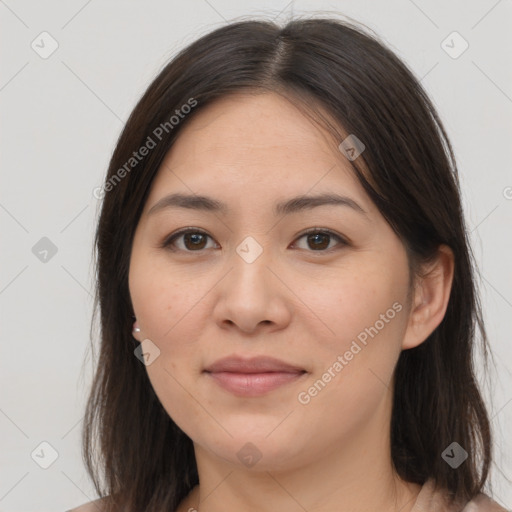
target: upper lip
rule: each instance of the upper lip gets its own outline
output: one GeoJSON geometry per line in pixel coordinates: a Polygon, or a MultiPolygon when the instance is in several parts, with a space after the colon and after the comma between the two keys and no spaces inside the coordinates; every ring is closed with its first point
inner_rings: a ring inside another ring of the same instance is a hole
{"type": "Polygon", "coordinates": [[[219,372],[246,373],[284,372],[289,373],[301,373],[306,371],[302,368],[297,366],[272,357],[260,356],[249,358],[244,358],[237,356],[229,356],[218,360],[205,368],[206,372],[214,373],[219,372]]]}

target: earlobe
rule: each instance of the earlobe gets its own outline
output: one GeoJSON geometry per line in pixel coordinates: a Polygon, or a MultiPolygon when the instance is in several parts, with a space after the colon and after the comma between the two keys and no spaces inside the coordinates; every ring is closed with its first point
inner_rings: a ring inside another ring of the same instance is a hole
{"type": "Polygon", "coordinates": [[[446,245],[440,245],[435,260],[425,265],[420,276],[416,277],[409,320],[402,344],[402,349],[409,349],[417,346],[424,342],[443,320],[449,302],[454,270],[454,260],[453,251],[446,245]]]}
{"type": "Polygon", "coordinates": [[[141,331],[141,330],[136,320],[133,325],[132,334],[133,337],[138,341],[139,341],[138,337],[141,331]]]}

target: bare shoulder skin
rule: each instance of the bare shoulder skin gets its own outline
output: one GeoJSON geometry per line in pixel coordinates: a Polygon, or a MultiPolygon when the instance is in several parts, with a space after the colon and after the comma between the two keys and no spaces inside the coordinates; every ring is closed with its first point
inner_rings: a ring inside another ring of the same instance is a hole
{"type": "Polygon", "coordinates": [[[69,510],[65,512],[104,512],[104,497],[96,500],[83,504],[73,509],[69,510]]]}

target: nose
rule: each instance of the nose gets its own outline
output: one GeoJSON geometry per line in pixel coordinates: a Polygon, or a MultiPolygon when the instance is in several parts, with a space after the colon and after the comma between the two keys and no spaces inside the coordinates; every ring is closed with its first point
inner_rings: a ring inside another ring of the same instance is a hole
{"type": "Polygon", "coordinates": [[[252,334],[263,330],[270,332],[284,328],[289,324],[292,312],[292,293],[284,283],[285,279],[280,274],[278,266],[268,250],[263,250],[256,259],[246,257],[242,248],[231,255],[229,263],[230,271],[219,284],[217,300],[213,313],[215,321],[222,328],[237,329],[247,334],[252,334]]]}

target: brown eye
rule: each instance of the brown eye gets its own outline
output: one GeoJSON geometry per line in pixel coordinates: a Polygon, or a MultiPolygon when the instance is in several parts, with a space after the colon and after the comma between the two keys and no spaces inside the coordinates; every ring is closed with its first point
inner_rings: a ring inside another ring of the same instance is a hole
{"type": "Polygon", "coordinates": [[[188,249],[192,248],[193,249],[203,249],[205,245],[207,235],[200,233],[186,233],[184,236],[184,244],[188,249]]]}
{"type": "Polygon", "coordinates": [[[330,240],[330,235],[323,233],[316,233],[307,235],[308,244],[311,244],[310,247],[316,249],[314,250],[321,249],[325,249],[328,247],[330,240]]]}
{"type": "MultiPolygon", "coordinates": [[[[193,252],[200,252],[211,247],[207,247],[209,239],[213,240],[208,234],[198,229],[189,228],[173,234],[166,239],[161,245],[162,248],[166,248],[172,251],[193,252]]],[[[327,252],[348,245],[348,242],[339,235],[328,230],[323,230],[315,228],[301,235],[297,240],[306,239],[306,247],[298,247],[311,252],[327,252]],[[338,242],[333,244],[333,240],[338,242]]]]}
{"type": "Polygon", "coordinates": [[[209,235],[201,231],[193,229],[187,229],[174,234],[167,238],[162,245],[162,247],[172,250],[181,250],[187,252],[198,252],[206,248],[207,242],[210,237],[209,235]],[[182,240],[181,246],[175,242],[182,240]]]}
{"type": "MultiPolygon", "coordinates": [[[[336,245],[341,246],[348,245],[347,241],[340,236],[328,230],[313,229],[305,233],[298,238],[298,240],[305,238],[307,246],[306,250],[321,252],[328,252],[332,249],[336,248],[336,245]],[[331,245],[332,239],[338,240],[338,243],[333,246],[331,245]]],[[[298,248],[304,249],[304,247],[300,247],[298,248]]]]}

